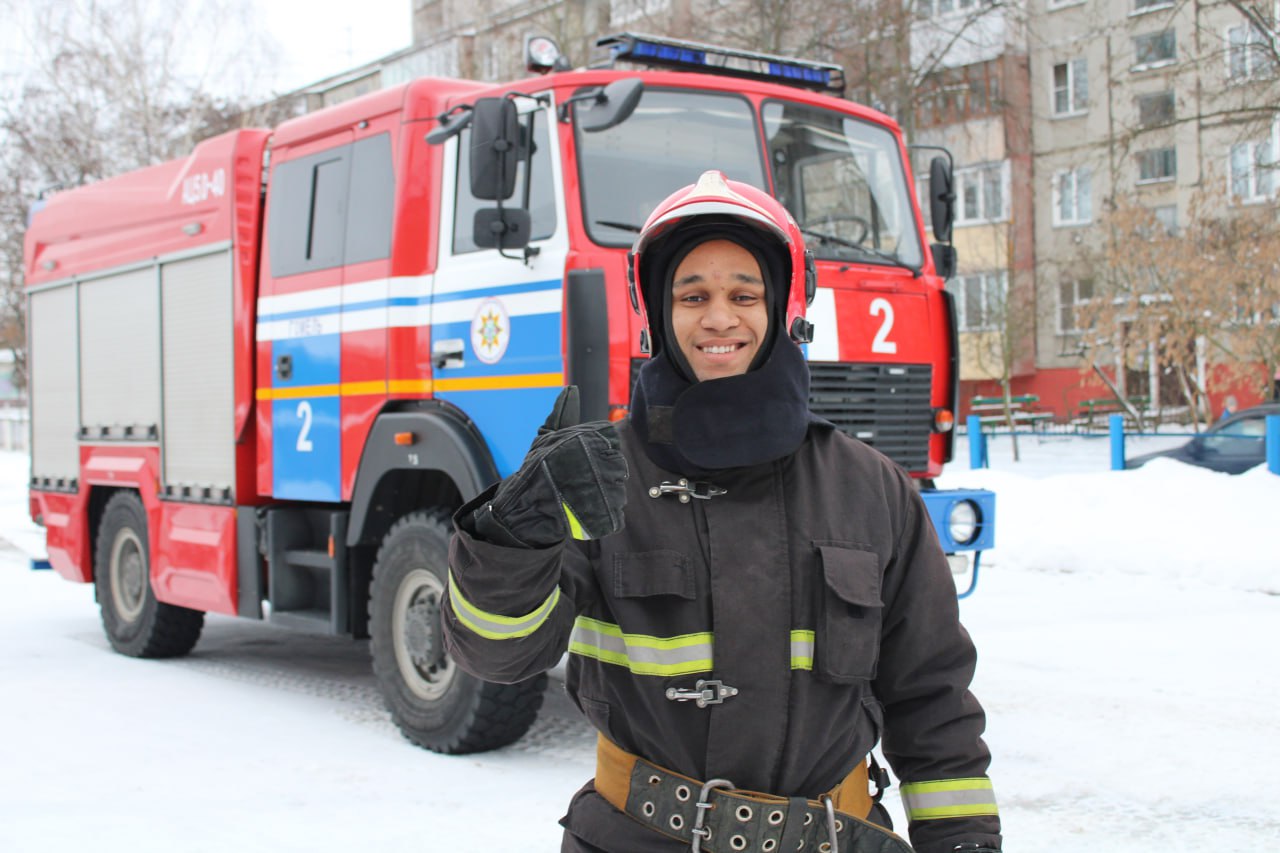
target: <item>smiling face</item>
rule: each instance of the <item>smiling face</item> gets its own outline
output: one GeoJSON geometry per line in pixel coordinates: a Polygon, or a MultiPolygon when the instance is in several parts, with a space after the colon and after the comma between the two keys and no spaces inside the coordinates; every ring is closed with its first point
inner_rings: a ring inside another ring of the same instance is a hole
{"type": "Polygon", "coordinates": [[[702,381],[745,373],[765,340],[768,327],[768,312],[765,286],[760,266],[750,251],[729,240],[713,239],[696,246],[678,265],[672,280],[671,325],[675,341],[698,381],[702,381]]]}

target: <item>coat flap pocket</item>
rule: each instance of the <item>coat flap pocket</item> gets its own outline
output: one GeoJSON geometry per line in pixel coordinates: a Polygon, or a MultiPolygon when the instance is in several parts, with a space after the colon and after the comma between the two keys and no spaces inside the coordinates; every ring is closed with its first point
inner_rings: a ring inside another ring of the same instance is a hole
{"type": "Polygon", "coordinates": [[[824,545],[819,547],[822,559],[824,576],[827,585],[839,598],[847,603],[863,607],[881,607],[881,580],[878,555],[873,552],[834,546],[824,545]]]}
{"type": "Polygon", "coordinates": [[[613,557],[613,569],[614,595],[619,598],[632,598],[669,595],[691,600],[696,597],[692,568],[685,554],[672,550],[657,550],[644,552],[617,553],[613,557]]]}

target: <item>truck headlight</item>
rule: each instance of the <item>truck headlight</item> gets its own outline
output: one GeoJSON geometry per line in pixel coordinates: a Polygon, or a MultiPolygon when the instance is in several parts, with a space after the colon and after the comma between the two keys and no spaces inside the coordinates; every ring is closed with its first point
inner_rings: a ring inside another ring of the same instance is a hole
{"type": "Polygon", "coordinates": [[[955,503],[950,509],[948,515],[948,527],[951,538],[958,545],[967,545],[976,539],[978,532],[979,513],[975,504],[967,499],[955,503]]]}

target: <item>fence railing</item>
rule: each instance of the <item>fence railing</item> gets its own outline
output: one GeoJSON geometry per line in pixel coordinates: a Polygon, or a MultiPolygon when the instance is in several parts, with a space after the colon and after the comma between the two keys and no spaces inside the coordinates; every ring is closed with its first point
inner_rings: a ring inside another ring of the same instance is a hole
{"type": "MultiPolygon", "coordinates": [[[[1192,437],[1198,433],[1158,432],[1126,432],[1124,415],[1111,413],[1108,417],[1106,433],[1100,433],[1095,430],[1082,431],[1071,424],[1053,424],[1037,425],[1031,430],[984,429],[982,418],[971,414],[966,421],[971,468],[989,468],[988,437],[998,435],[1025,435],[1029,436],[1066,435],[1090,435],[1101,438],[1105,434],[1110,442],[1110,466],[1112,470],[1125,470],[1125,436],[1192,437]]],[[[1280,475],[1280,415],[1267,415],[1265,419],[1264,450],[1265,464],[1269,472],[1280,475]]]]}
{"type": "Polygon", "coordinates": [[[0,408],[0,450],[9,451],[22,451],[28,449],[29,424],[29,410],[22,408],[6,408],[0,408]]]}

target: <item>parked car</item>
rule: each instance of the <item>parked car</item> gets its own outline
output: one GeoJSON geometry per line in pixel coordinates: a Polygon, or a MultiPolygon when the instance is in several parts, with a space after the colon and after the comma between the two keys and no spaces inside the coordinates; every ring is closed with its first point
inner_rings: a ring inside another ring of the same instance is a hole
{"type": "Polygon", "coordinates": [[[1238,474],[1265,462],[1265,418],[1269,415],[1280,415],[1280,403],[1269,403],[1240,411],[1216,423],[1206,431],[1180,446],[1166,450],[1142,455],[1126,460],[1126,469],[1138,468],[1155,458],[1164,457],[1230,474],[1238,474]]]}

